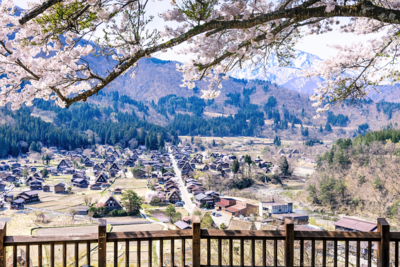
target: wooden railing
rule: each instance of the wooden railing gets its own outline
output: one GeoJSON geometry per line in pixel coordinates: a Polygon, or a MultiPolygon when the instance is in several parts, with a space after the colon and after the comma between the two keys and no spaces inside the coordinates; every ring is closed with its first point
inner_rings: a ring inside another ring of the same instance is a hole
{"type": "Polygon", "coordinates": [[[0,224],[0,266],[78,266],[87,265],[104,267],[109,266],[191,266],[195,267],[206,266],[337,266],[377,266],[381,267],[398,266],[400,232],[390,232],[390,227],[385,219],[378,219],[378,232],[339,232],[317,231],[295,231],[293,222],[285,221],[284,231],[201,230],[199,218],[195,216],[191,230],[132,232],[107,233],[107,226],[105,220],[99,220],[98,233],[88,234],[51,235],[37,236],[6,236],[6,223],[0,224]]]}

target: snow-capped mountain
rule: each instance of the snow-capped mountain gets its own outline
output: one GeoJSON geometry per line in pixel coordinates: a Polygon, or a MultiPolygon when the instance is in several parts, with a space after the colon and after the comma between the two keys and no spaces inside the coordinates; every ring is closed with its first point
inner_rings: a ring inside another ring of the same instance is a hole
{"type": "Polygon", "coordinates": [[[302,70],[309,69],[315,67],[323,60],[317,56],[312,54],[297,50],[295,57],[291,62],[291,66],[280,67],[277,58],[273,55],[269,58],[264,67],[264,62],[260,62],[256,67],[251,67],[250,64],[241,69],[237,69],[229,73],[230,76],[240,79],[252,80],[254,79],[263,80],[267,80],[289,89],[309,94],[313,94],[313,90],[322,79],[318,77],[312,78],[304,78],[302,70]]]}

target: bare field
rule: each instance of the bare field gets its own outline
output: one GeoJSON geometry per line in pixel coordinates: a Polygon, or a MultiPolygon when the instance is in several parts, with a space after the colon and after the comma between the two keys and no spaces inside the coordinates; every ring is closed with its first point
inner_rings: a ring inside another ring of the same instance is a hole
{"type": "Polygon", "coordinates": [[[123,232],[142,231],[156,231],[163,230],[163,226],[158,224],[153,223],[149,223],[147,224],[142,224],[122,225],[117,225],[112,228],[111,232],[123,232]]]}
{"type": "Polygon", "coordinates": [[[224,114],[215,112],[204,112],[204,116],[205,115],[212,118],[217,117],[226,117],[230,116],[228,114],[224,114]]]}
{"type": "Polygon", "coordinates": [[[115,181],[113,185],[114,188],[126,189],[145,188],[146,188],[147,182],[147,180],[146,179],[142,179],[128,178],[129,179],[120,178],[115,181]]]}

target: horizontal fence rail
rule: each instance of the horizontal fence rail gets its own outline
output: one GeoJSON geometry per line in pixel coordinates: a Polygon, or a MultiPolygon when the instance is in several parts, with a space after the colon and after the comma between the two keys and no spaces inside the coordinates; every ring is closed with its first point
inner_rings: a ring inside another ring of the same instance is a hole
{"type": "Polygon", "coordinates": [[[390,227],[385,219],[378,219],[378,232],[294,231],[294,225],[290,220],[285,220],[284,230],[280,231],[244,230],[206,230],[200,228],[200,218],[194,216],[191,230],[125,232],[107,233],[106,220],[99,220],[98,233],[86,234],[53,235],[33,236],[6,236],[6,223],[0,224],[0,267],[7,266],[72,266],[76,267],[85,265],[102,267],[109,266],[161,266],[191,266],[195,267],[210,266],[315,266],[376,266],[380,267],[399,266],[399,250],[400,232],[390,232],[390,227]]]}

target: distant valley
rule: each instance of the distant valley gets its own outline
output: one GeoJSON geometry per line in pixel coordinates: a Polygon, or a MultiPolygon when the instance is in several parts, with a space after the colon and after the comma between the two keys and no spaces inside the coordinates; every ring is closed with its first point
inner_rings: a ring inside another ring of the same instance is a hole
{"type": "MultiPolygon", "coordinates": [[[[175,69],[179,62],[162,60],[155,58],[141,60],[138,65],[137,76],[133,79],[128,76],[121,76],[96,96],[90,99],[88,103],[101,112],[94,117],[99,121],[119,123],[117,114],[132,113],[140,129],[141,121],[163,127],[165,133],[175,132],[180,135],[211,136],[255,136],[269,138],[279,137],[286,140],[302,141],[317,140],[333,141],[339,138],[352,137],[371,131],[389,127],[394,127],[400,123],[400,105],[392,102],[400,102],[400,98],[395,98],[398,86],[389,86],[382,88],[383,94],[371,93],[373,99],[380,102],[367,101],[356,107],[351,107],[346,104],[333,108],[318,119],[312,119],[317,113],[308,97],[320,78],[308,79],[301,77],[301,70],[310,68],[322,61],[319,57],[298,50],[296,60],[292,61],[293,66],[279,67],[273,56],[264,69],[260,66],[258,70],[245,68],[231,72],[231,79],[221,81],[223,86],[221,96],[211,101],[203,101],[201,91],[208,87],[204,81],[197,82],[193,90],[180,87],[183,75],[175,69]]],[[[51,108],[47,105],[31,107],[31,115],[58,126],[67,126],[59,118],[60,110],[51,108]]],[[[92,56],[87,59],[94,65],[101,66],[101,71],[106,71],[109,64],[92,56]]],[[[9,115],[4,114],[0,121],[6,125],[12,125],[9,115]]],[[[81,129],[86,131],[87,127],[82,125],[81,129]]]]}
{"type": "MultiPolygon", "coordinates": [[[[331,120],[333,115],[347,117],[346,122],[339,123],[329,120],[332,131],[324,131],[328,121],[329,114],[325,114],[319,119],[314,119],[316,108],[312,107],[312,102],[308,99],[318,79],[311,79],[307,80],[301,76],[301,69],[309,68],[322,61],[319,57],[299,51],[298,56],[291,67],[280,67],[272,60],[266,65],[270,80],[264,76],[261,69],[257,71],[251,71],[247,69],[237,70],[231,73],[232,78],[222,81],[223,87],[221,95],[213,101],[204,102],[204,111],[194,114],[188,105],[184,106],[169,102],[172,95],[176,98],[200,98],[202,89],[206,89],[207,85],[204,81],[198,82],[196,88],[192,90],[180,87],[182,80],[181,72],[176,71],[176,66],[179,62],[161,60],[153,58],[140,61],[136,78],[121,77],[106,90],[105,94],[118,91],[119,95],[125,95],[141,102],[149,108],[146,117],[148,121],[164,126],[172,124],[177,114],[200,117],[207,120],[213,120],[220,116],[232,116],[246,109],[247,104],[258,105],[250,107],[264,113],[265,125],[261,126],[253,133],[262,137],[268,137],[281,136],[288,139],[299,140],[319,139],[332,140],[344,137],[353,137],[361,133],[359,127],[365,127],[366,122],[369,128],[364,131],[378,130],[389,125],[395,125],[400,122],[398,105],[379,103],[386,107],[380,110],[374,102],[368,101],[358,107],[348,107],[344,105],[332,109],[331,120]],[[280,120],[289,124],[277,126],[278,122],[268,116],[265,105],[271,97],[276,98],[276,104],[271,109],[279,112],[280,120]],[[298,123],[292,128],[290,119],[294,117],[299,119],[298,123]],[[247,90],[252,90],[248,97],[242,94],[247,90]],[[164,101],[162,105],[157,105],[160,99],[164,101]],[[303,130],[308,127],[308,134],[303,130]],[[160,113],[163,107],[167,110],[160,113]],[[168,112],[173,107],[174,112],[168,112]],[[290,114],[285,117],[284,112],[290,114]]],[[[390,94],[396,95],[397,86],[386,86],[381,94],[371,94],[379,101],[397,102],[400,98],[391,100],[390,94]]],[[[112,105],[109,101],[103,98],[103,100],[95,99],[94,103],[102,105],[112,105]]],[[[200,134],[197,132],[186,132],[183,134],[200,134]]],[[[143,115],[138,109],[132,106],[138,114],[143,115]]],[[[129,111],[129,106],[125,106],[125,111],[129,111]]]]}

